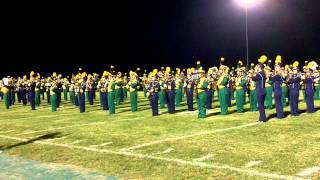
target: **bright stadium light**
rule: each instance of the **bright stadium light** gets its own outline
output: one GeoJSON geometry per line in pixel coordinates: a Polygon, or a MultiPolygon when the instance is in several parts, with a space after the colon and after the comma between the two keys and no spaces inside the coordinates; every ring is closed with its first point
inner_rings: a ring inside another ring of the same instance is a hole
{"type": "Polygon", "coordinates": [[[241,7],[246,8],[250,8],[258,5],[263,1],[261,0],[235,0],[235,4],[236,3],[241,7]]]}
{"type": "Polygon", "coordinates": [[[246,63],[247,63],[246,67],[248,70],[249,66],[249,47],[248,30],[248,9],[256,6],[262,3],[264,1],[262,0],[234,0],[237,5],[243,8],[245,8],[245,18],[246,34],[246,63]]]}

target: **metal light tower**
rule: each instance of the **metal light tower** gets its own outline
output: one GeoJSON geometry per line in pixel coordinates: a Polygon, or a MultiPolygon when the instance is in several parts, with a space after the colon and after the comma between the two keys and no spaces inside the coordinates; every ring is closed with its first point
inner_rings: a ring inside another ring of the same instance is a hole
{"type": "Polygon", "coordinates": [[[246,34],[246,68],[248,71],[249,67],[249,46],[248,31],[248,6],[246,6],[245,9],[245,18],[246,34]]]}
{"type": "Polygon", "coordinates": [[[257,5],[263,1],[261,0],[235,0],[235,1],[239,6],[244,8],[245,10],[245,24],[246,28],[245,26],[246,40],[246,67],[248,70],[249,66],[249,45],[248,28],[248,9],[257,5]]]}

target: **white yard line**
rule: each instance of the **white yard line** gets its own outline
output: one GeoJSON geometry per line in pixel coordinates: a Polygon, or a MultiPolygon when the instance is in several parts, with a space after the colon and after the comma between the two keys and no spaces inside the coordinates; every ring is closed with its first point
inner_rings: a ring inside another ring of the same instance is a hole
{"type": "Polygon", "coordinates": [[[166,142],[175,141],[188,138],[192,138],[192,137],[205,135],[212,134],[220,132],[231,131],[229,130],[239,129],[247,127],[254,126],[260,124],[257,122],[253,123],[251,123],[234,127],[227,128],[223,129],[218,129],[210,131],[206,131],[194,134],[182,136],[170,138],[165,139],[151,142],[138,145],[127,148],[123,148],[119,150],[122,151],[129,151],[137,149],[144,147],[151,146],[151,145],[160,144],[166,142]]]}
{"type": "Polygon", "coordinates": [[[96,125],[102,124],[115,122],[128,121],[139,119],[143,119],[145,117],[137,117],[135,118],[131,118],[119,120],[110,121],[106,120],[102,122],[96,122],[83,124],[79,124],[67,126],[54,128],[51,128],[43,130],[33,131],[29,131],[18,134],[15,135],[23,135],[36,133],[43,132],[58,130],[70,128],[77,127],[87,126],[96,125]]]}
{"type": "Polygon", "coordinates": [[[214,157],[213,156],[212,154],[209,154],[205,156],[199,158],[193,159],[193,161],[197,161],[201,162],[206,160],[210,160],[214,157]]]}
{"type": "Polygon", "coordinates": [[[257,161],[251,161],[245,165],[245,168],[250,168],[257,165],[261,164],[263,161],[259,161],[261,160],[257,161]]]}
{"type": "Polygon", "coordinates": [[[83,142],[83,140],[77,140],[68,144],[71,145],[77,144],[81,142],[83,142]]]}
{"type": "Polygon", "coordinates": [[[153,155],[168,154],[167,153],[173,152],[176,150],[173,148],[169,148],[161,152],[155,153],[153,155]]]}
{"type": "Polygon", "coordinates": [[[320,172],[320,166],[316,166],[312,167],[305,169],[296,175],[303,177],[310,176],[313,174],[320,172]]]}
{"type": "MultiPolygon", "coordinates": [[[[15,134],[18,135],[23,135],[30,134],[38,132],[34,130],[26,130],[28,131],[24,131],[23,133],[15,134]]],[[[31,136],[30,138],[32,138],[31,136]]]]}
{"type": "Polygon", "coordinates": [[[12,132],[16,131],[14,130],[7,130],[9,131],[4,131],[0,132],[0,134],[12,132]]]}
{"type": "MultiPolygon", "coordinates": [[[[217,165],[200,162],[189,161],[180,159],[173,158],[157,157],[159,156],[148,155],[137,153],[126,152],[120,151],[107,150],[103,149],[99,149],[88,147],[78,146],[66,144],[61,144],[49,142],[39,141],[32,142],[36,144],[48,145],[57,147],[61,147],[68,148],[73,150],[75,149],[93,152],[94,152],[119,155],[138,158],[142,159],[157,160],[162,161],[179,164],[182,165],[188,165],[196,167],[203,168],[221,169],[226,170],[233,171],[246,174],[250,176],[265,177],[265,178],[278,179],[304,179],[302,178],[293,176],[274,174],[276,173],[267,173],[243,168],[239,168],[226,165],[217,165]]],[[[0,138],[19,141],[24,142],[28,141],[28,139],[0,135],[0,138]]]]}
{"type": "Polygon", "coordinates": [[[91,145],[90,148],[93,148],[100,147],[112,144],[112,142],[108,142],[104,143],[95,145],[91,145]]]}
{"type": "Polygon", "coordinates": [[[70,120],[78,120],[79,117],[78,116],[76,117],[72,117],[63,119],[53,120],[53,122],[62,122],[70,120]]]}

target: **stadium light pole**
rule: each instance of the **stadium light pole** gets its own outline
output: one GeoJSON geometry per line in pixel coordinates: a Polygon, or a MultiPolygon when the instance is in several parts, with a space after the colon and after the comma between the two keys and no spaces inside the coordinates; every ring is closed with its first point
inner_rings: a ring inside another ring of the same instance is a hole
{"type": "Polygon", "coordinates": [[[241,7],[245,9],[245,28],[246,44],[246,69],[250,68],[249,67],[249,45],[248,28],[248,9],[253,7],[259,4],[263,0],[235,0],[236,3],[241,7]]]}

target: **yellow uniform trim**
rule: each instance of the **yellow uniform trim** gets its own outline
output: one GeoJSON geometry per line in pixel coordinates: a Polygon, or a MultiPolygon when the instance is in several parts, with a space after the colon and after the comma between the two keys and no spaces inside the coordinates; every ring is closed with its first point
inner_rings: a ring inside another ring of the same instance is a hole
{"type": "Polygon", "coordinates": [[[8,93],[9,89],[5,87],[2,87],[1,90],[2,93],[6,95],[8,93]]]}
{"type": "Polygon", "coordinates": [[[207,78],[200,78],[200,80],[197,86],[198,92],[199,93],[204,91],[205,90],[201,89],[206,79],[207,78]]]}

